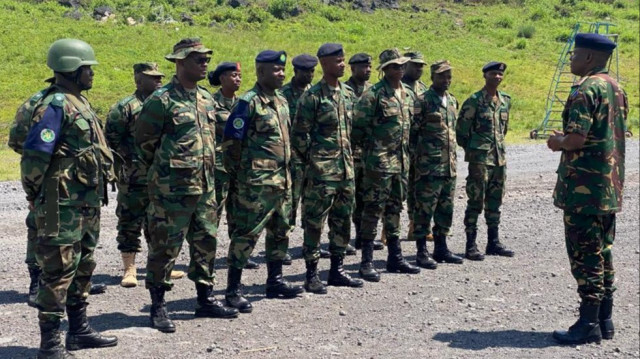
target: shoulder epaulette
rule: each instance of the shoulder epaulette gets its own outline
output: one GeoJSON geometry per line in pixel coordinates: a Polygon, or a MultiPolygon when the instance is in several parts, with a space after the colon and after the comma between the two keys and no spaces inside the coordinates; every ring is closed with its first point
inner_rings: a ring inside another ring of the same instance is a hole
{"type": "Polygon", "coordinates": [[[253,90],[249,90],[240,96],[238,99],[240,101],[250,102],[257,94],[257,92],[253,90]]]}
{"type": "Polygon", "coordinates": [[[66,96],[62,93],[59,92],[52,95],[50,101],[49,100],[49,105],[55,106],[58,107],[64,107],[65,97],[66,96]]]}
{"type": "Polygon", "coordinates": [[[118,106],[123,107],[125,106],[133,100],[136,97],[132,95],[129,95],[118,102],[118,106]]]}
{"type": "Polygon", "coordinates": [[[510,99],[511,97],[508,93],[500,91],[500,95],[506,97],[510,99]]]}

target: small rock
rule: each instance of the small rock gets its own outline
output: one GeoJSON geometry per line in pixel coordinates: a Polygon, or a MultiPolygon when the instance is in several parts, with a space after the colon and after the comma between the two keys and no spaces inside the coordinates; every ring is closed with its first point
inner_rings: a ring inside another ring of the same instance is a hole
{"type": "Polygon", "coordinates": [[[193,19],[189,14],[185,13],[181,13],[180,16],[181,22],[187,23],[188,25],[193,26],[195,23],[193,19]]]}
{"type": "Polygon", "coordinates": [[[126,23],[130,26],[133,26],[137,24],[136,20],[131,17],[127,17],[126,19],[126,23]]]}
{"type": "Polygon", "coordinates": [[[340,312],[339,310],[339,315],[341,316],[345,316],[347,315],[346,311],[342,310],[340,312]]]}

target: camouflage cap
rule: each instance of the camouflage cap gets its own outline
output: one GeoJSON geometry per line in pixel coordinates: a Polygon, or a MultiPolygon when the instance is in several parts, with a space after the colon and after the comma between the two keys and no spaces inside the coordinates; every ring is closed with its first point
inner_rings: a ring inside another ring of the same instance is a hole
{"type": "Polygon", "coordinates": [[[388,49],[383,51],[379,56],[380,65],[376,69],[381,70],[387,66],[391,64],[397,64],[402,65],[409,61],[409,58],[400,55],[400,53],[396,47],[392,49],[388,49]]]}
{"type": "Polygon", "coordinates": [[[419,64],[426,64],[425,60],[424,62],[424,57],[422,53],[418,51],[412,51],[410,52],[405,52],[404,56],[409,58],[409,62],[411,62],[419,64]]]}
{"type": "Polygon", "coordinates": [[[179,41],[173,48],[173,53],[165,56],[168,61],[174,62],[178,59],[185,59],[190,53],[195,52],[201,53],[212,54],[213,52],[212,50],[205,47],[204,46],[199,38],[187,38],[179,41]]]}
{"type": "Polygon", "coordinates": [[[142,74],[150,76],[159,76],[163,77],[166,76],[162,73],[158,71],[158,64],[153,62],[147,62],[143,63],[137,63],[133,65],[134,73],[135,74],[142,74]]]}
{"type": "Polygon", "coordinates": [[[431,74],[437,73],[441,73],[452,69],[448,60],[439,60],[432,64],[430,68],[431,70],[431,74]]]}

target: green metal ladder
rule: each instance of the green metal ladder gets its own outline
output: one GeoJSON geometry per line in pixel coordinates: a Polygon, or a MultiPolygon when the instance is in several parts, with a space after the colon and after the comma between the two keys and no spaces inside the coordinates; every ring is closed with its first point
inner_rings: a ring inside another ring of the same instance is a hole
{"type": "MultiPolygon", "coordinates": [[[[596,22],[594,23],[576,23],[568,39],[561,52],[549,89],[546,101],[545,112],[543,120],[539,126],[530,132],[530,139],[537,139],[548,138],[553,132],[553,130],[562,131],[562,120],[561,116],[568,96],[573,85],[579,79],[571,73],[569,66],[571,53],[573,49],[575,41],[575,37],[585,25],[589,25],[588,30],[582,32],[597,33],[608,37],[617,44],[618,40],[618,34],[612,34],[609,28],[616,25],[604,22],[596,22]]],[[[610,59],[609,66],[609,75],[619,81],[618,67],[619,61],[617,46],[610,59]]]]}

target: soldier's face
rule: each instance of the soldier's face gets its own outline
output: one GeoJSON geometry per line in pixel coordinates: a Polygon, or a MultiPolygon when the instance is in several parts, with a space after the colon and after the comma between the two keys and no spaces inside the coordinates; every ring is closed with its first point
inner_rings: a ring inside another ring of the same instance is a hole
{"type": "Polygon", "coordinates": [[[364,82],[369,80],[371,75],[372,67],[370,63],[363,63],[361,64],[355,64],[351,66],[351,70],[353,77],[359,80],[364,82]]]}
{"type": "Polygon", "coordinates": [[[410,78],[411,80],[416,81],[422,77],[424,69],[424,64],[416,63],[412,62],[408,62],[407,65],[405,72],[405,76],[410,78]]]}
{"type": "Polygon", "coordinates": [[[439,73],[434,73],[432,76],[432,86],[435,90],[440,92],[447,91],[451,85],[452,79],[452,74],[451,70],[449,70],[439,73]]]}
{"type": "Polygon", "coordinates": [[[578,76],[582,76],[586,74],[586,66],[589,55],[589,51],[583,48],[575,48],[571,55],[570,60],[570,66],[572,74],[578,76]]]}
{"type": "Polygon", "coordinates": [[[330,56],[322,58],[321,60],[323,71],[324,73],[333,77],[339,78],[344,76],[346,66],[345,63],[345,58],[343,54],[338,56],[330,56]]]}
{"type": "Polygon", "coordinates": [[[90,65],[87,65],[79,67],[80,75],[78,79],[78,87],[79,85],[81,91],[83,90],[87,90],[91,89],[93,85],[93,81],[94,73],[90,65]]]}
{"type": "Polygon", "coordinates": [[[496,70],[492,70],[485,73],[484,74],[485,82],[487,86],[496,88],[500,85],[502,81],[504,76],[504,72],[502,71],[496,70]]]}
{"type": "Polygon", "coordinates": [[[383,70],[385,74],[385,78],[392,82],[399,81],[401,80],[405,73],[405,68],[406,68],[405,64],[388,64],[383,70]]]}
{"type": "Polygon", "coordinates": [[[220,76],[221,87],[225,89],[229,89],[234,92],[238,91],[241,85],[242,81],[242,76],[240,71],[224,71],[220,76]]]}
{"type": "Polygon", "coordinates": [[[262,78],[261,85],[265,86],[273,90],[281,88],[283,86],[285,78],[285,66],[276,64],[265,64],[265,66],[261,67],[262,71],[262,78]]]}
{"type": "Polygon", "coordinates": [[[195,52],[191,52],[183,61],[184,72],[187,77],[192,81],[199,81],[206,78],[207,74],[208,64],[211,58],[208,54],[204,54],[195,52]]]}
{"type": "Polygon", "coordinates": [[[142,74],[140,74],[138,88],[142,93],[149,94],[162,86],[162,76],[153,76],[142,74]]]}
{"type": "Polygon", "coordinates": [[[313,80],[315,69],[316,68],[314,68],[307,70],[297,69],[293,72],[295,72],[295,76],[297,80],[300,84],[305,85],[305,86],[311,83],[313,80]]]}

